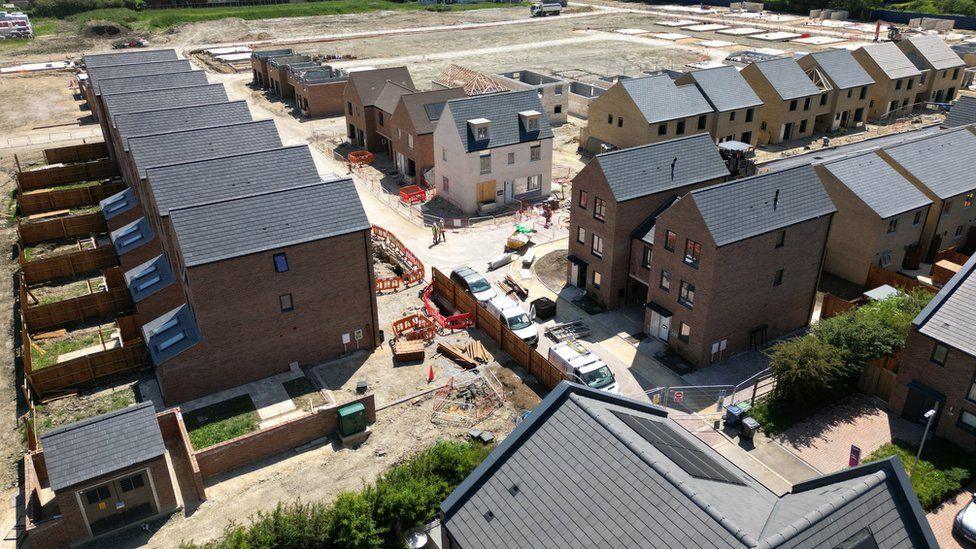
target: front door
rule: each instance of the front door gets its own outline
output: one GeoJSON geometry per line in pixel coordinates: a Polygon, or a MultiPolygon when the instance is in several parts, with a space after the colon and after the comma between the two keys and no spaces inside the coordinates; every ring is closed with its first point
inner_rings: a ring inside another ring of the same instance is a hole
{"type": "Polygon", "coordinates": [[[505,204],[510,204],[514,199],[514,181],[504,181],[504,200],[505,204]]]}
{"type": "MultiPolygon", "coordinates": [[[[944,398],[941,394],[916,382],[909,383],[909,389],[902,412],[902,417],[909,421],[924,427],[927,421],[924,414],[933,409],[938,403],[940,412],[944,398]]],[[[933,426],[937,424],[938,420],[938,412],[936,417],[933,421],[933,426]]]]}
{"type": "Polygon", "coordinates": [[[724,358],[725,352],[727,348],[727,339],[722,339],[722,340],[713,342],[711,346],[711,351],[710,362],[715,363],[720,361],[724,358]]]}
{"type": "Polygon", "coordinates": [[[78,496],[94,537],[139,521],[156,514],[157,506],[147,471],[142,471],[119,478],[79,491],[78,496]]]}
{"type": "Polygon", "coordinates": [[[580,266],[575,263],[570,263],[570,269],[569,284],[576,287],[579,287],[579,276],[580,266]]]}
{"type": "Polygon", "coordinates": [[[759,350],[764,348],[767,343],[767,326],[763,325],[750,331],[750,348],[753,350],[759,350]]]}
{"type": "Polygon", "coordinates": [[[847,127],[848,123],[849,115],[849,111],[844,111],[841,115],[840,121],[840,125],[843,127],[847,127]]]}
{"type": "Polygon", "coordinates": [[[651,311],[650,323],[648,327],[648,335],[655,337],[663,341],[668,342],[671,318],[672,317],[661,315],[658,311],[652,310],[651,311]]]}
{"type": "Polygon", "coordinates": [[[782,140],[787,141],[792,138],[793,128],[793,122],[784,124],[784,128],[782,140]]]}

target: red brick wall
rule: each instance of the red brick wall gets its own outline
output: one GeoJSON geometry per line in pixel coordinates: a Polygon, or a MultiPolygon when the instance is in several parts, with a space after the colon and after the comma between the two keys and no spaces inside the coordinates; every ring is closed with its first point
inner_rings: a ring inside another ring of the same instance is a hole
{"type": "Polygon", "coordinates": [[[335,406],[320,409],[276,426],[250,433],[205,449],[196,453],[196,458],[204,478],[231,471],[248,464],[274,455],[336,432],[338,425],[338,408],[356,402],[362,402],[366,409],[368,424],[374,423],[376,418],[374,395],[368,394],[360,398],[335,406]]]}
{"type": "Polygon", "coordinates": [[[295,91],[297,103],[299,96],[308,101],[308,110],[304,113],[309,117],[318,117],[337,116],[343,114],[345,106],[342,94],[345,86],[345,81],[306,85],[302,84],[290,76],[290,81],[295,91]]]}
{"type": "MultiPolygon", "coordinates": [[[[157,414],[157,418],[164,441],[171,454],[171,459],[175,461],[182,461],[187,465],[188,473],[192,478],[184,479],[194,487],[196,499],[200,501],[206,501],[205,488],[202,475],[185,428],[180,411],[177,407],[157,414]]],[[[174,472],[179,477],[182,469],[176,466],[174,472]]],[[[184,499],[192,494],[183,494],[184,499]]]]}

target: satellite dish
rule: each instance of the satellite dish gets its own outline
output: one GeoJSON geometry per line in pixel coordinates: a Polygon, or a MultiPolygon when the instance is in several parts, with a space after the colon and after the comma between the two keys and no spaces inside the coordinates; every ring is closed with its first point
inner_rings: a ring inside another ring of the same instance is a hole
{"type": "Polygon", "coordinates": [[[415,530],[408,533],[406,541],[407,545],[410,549],[421,549],[427,545],[429,537],[425,531],[421,530],[415,530]]]}

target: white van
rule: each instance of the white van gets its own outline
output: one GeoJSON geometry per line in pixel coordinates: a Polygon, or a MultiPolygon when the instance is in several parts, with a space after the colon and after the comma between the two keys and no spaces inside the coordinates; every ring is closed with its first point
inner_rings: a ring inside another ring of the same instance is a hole
{"type": "Polygon", "coordinates": [[[490,313],[500,319],[517,336],[531,346],[537,345],[539,338],[539,332],[538,327],[534,325],[528,314],[520,307],[516,301],[506,296],[497,296],[486,302],[486,307],[490,313]]]}
{"type": "Polygon", "coordinates": [[[579,383],[617,395],[621,395],[621,389],[609,367],[594,354],[589,351],[578,341],[565,341],[552,346],[549,350],[548,357],[549,361],[579,383]]]}

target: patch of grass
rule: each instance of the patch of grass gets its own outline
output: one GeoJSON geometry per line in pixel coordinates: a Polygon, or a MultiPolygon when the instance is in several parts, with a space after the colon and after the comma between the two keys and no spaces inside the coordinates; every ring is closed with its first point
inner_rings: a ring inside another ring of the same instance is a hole
{"type": "Polygon", "coordinates": [[[40,435],[49,430],[98,415],[107,413],[127,407],[136,402],[136,396],[132,386],[130,385],[113,392],[97,396],[74,397],[53,402],[47,405],[37,405],[36,410],[36,424],[37,434],[40,435]]]}
{"type": "Polygon", "coordinates": [[[237,397],[183,414],[190,441],[196,451],[242,435],[257,430],[259,418],[254,405],[249,395],[242,395],[237,397]]]}
{"type": "Polygon", "coordinates": [[[868,456],[864,462],[878,461],[895,455],[909,473],[913,487],[923,508],[927,511],[935,509],[948,499],[956,494],[976,476],[976,456],[942,439],[934,438],[927,442],[917,466],[911,471],[918,448],[904,441],[897,441],[883,446],[868,456]]]}
{"type": "MultiPolygon", "coordinates": [[[[39,370],[56,364],[59,356],[71,352],[99,344],[98,331],[88,331],[77,335],[69,334],[60,338],[47,340],[33,341],[33,347],[31,351],[31,365],[33,370],[39,370]]],[[[101,328],[102,336],[106,342],[111,340],[114,328],[101,328]]]]}
{"type": "Polygon", "coordinates": [[[282,385],[298,409],[308,410],[310,400],[312,408],[324,405],[326,401],[323,395],[307,377],[300,377],[284,382],[282,385]]]}

